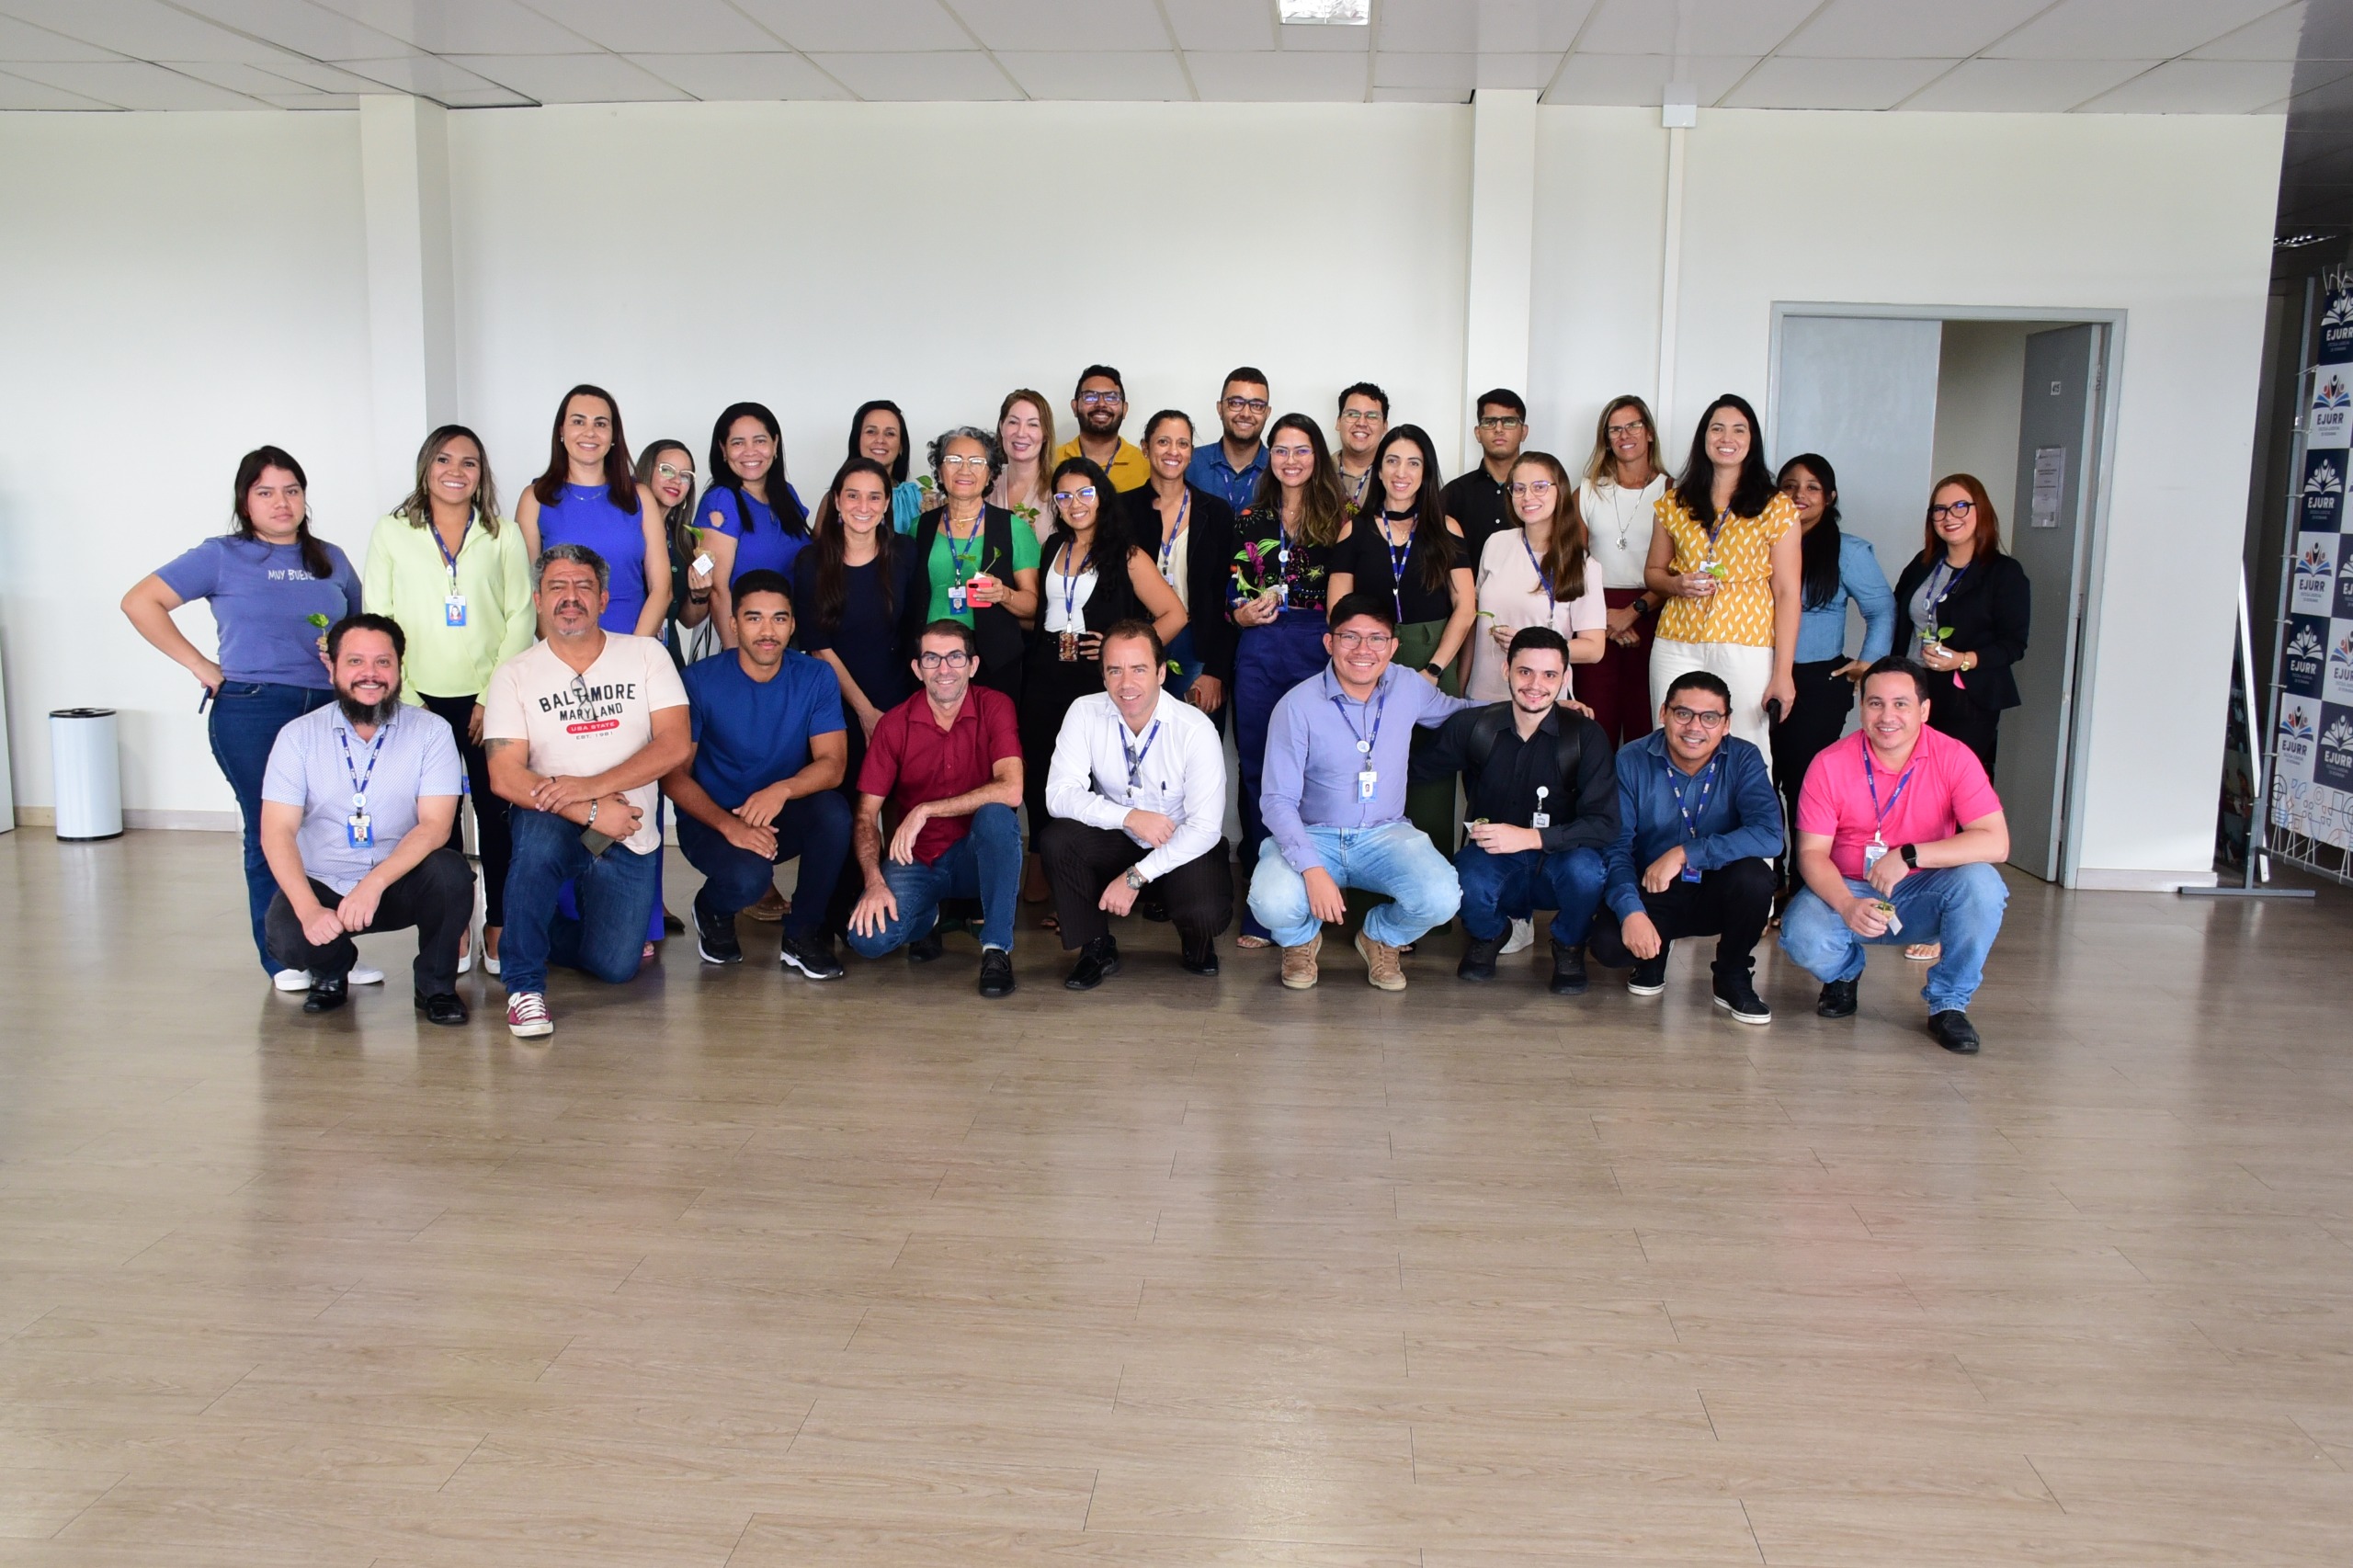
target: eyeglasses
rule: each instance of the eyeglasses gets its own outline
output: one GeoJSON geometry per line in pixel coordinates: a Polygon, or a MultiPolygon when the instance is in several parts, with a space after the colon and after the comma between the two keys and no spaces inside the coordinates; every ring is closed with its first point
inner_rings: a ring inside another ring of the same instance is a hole
{"type": "Polygon", "coordinates": [[[926,651],[919,653],[917,663],[925,670],[933,670],[944,667],[950,670],[961,670],[972,662],[971,654],[960,649],[948,654],[926,651]]]}
{"type": "Polygon", "coordinates": [[[1396,640],[1387,632],[1363,633],[1350,631],[1333,633],[1333,642],[1336,647],[1352,650],[1362,649],[1377,653],[1389,649],[1396,640]]]}
{"type": "Polygon", "coordinates": [[[1338,417],[1344,422],[1354,423],[1378,423],[1383,416],[1378,410],[1343,410],[1338,417]]]}
{"type": "Polygon", "coordinates": [[[1484,416],[1476,420],[1477,427],[1485,430],[1500,430],[1517,428],[1522,426],[1525,421],[1516,416],[1484,416]]]}
{"type": "Polygon", "coordinates": [[[1553,482],[1547,480],[1531,482],[1514,482],[1508,487],[1509,493],[1515,496],[1528,495],[1541,496],[1547,494],[1555,488],[1553,482]]]}
{"type": "Polygon", "coordinates": [[[695,478],[695,472],[691,469],[682,470],[669,463],[661,463],[656,466],[656,474],[663,479],[682,482],[691,484],[695,478]]]}
{"type": "Polygon", "coordinates": [[[1123,394],[1118,392],[1092,392],[1079,393],[1076,401],[1083,406],[1090,408],[1104,405],[1123,405],[1125,401],[1123,394]]]}
{"type": "Polygon", "coordinates": [[[1667,710],[1668,716],[1676,724],[1686,725],[1696,723],[1704,730],[1711,731],[1722,727],[1728,719],[1728,712],[1723,710],[1697,710],[1685,706],[1675,706],[1667,710]]]}
{"type": "Polygon", "coordinates": [[[1053,500],[1059,505],[1066,505],[1074,499],[1082,498],[1093,501],[1097,495],[1097,487],[1089,484],[1074,491],[1053,493],[1053,500]]]}
{"type": "Polygon", "coordinates": [[[989,460],[985,455],[948,454],[939,459],[942,469],[964,466],[985,468],[989,460]]]}
{"type": "Polygon", "coordinates": [[[1647,424],[1638,419],[1629,423],[1621,424],[1611,424],[1606,427],[1606,436],[1613,441],[1624,437],[1630,437],[1647,428],[1647,424]]]}
{"type": "Polygon", "coordinates": [[[1222,403],[1227,411],[1236,413],[1250,412],[1263,415],[1268,411],[1270,404],[1267,399],[1247,399],[1237,397],[1226,397],[1222,403]]]}
{"type": "Polygon", "coordinates": [[[1944,505],[1932,504],[1927,511],[1931,522],[1944,519],[1948,517],[1965,520],[1973,514],[1973,502],[1965,499],[1959,502],[1944,505]]]}

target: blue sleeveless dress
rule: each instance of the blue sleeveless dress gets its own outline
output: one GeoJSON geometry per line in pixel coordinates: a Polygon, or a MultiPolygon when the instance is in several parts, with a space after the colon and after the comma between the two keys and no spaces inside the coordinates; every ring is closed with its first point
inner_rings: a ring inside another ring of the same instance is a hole
{"type": "Polygon", "coordinates": [[[597,551],[609,566],[609,603],[599,622],[606,631],[632,635],[647,598],[644,537],[641,518],[634,510],[625,513],[612,504],[607,486],[566,483],[557,504],[540,506],[538,524],[542,548],[561,544],[580,544],[597,551]]]}

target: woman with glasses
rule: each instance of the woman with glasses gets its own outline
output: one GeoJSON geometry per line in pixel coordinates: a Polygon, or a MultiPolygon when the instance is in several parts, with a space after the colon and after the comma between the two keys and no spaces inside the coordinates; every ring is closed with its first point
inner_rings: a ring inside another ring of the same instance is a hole
{"type": "MultiPolygon", "coordinates": [[[[1030,836],[1031,903],[1043,902],[1048,892],[1037,854],[1037,836],[1048,818],[1045,792],[1049,768],[1064,717],[1077,699],[1105,689],[1100,657],[1101,632],[1122,619],[1150,619],[1165,646],[1185,628],[1185,610],[1149,554],[1135,546],[1107,471],[1088,458],[1064,458],[1052,472],[1050,496],[1055,518],[1045,551],[1040,584],[1042,606],[1026,653],[1018,721],[1024,761],[1025,797],[1030,836]]],[[[1050,914],[1042,924],[1056,925],[1050,914]]]]}
{"type": "Polygon", "coordinates": [[[792,562],[808,540],[807,513],[787,480],[780,427],[773,413],[758,403],[738,403],[724,409],[714,425],[708,457],[714,479],[699,504],[704,541],[720,565],[710,610],[723,647],[733,649],[736,636],[732,609],[732,583],[755,569],[772,571],[790,579],[792,562]]]}
{"type": "Polygon", "coordinates": [[[1222,499],[1188,482],[1187,475],[1194,450],[1194,427],[1188,415],[1173,408],[1154,414],[1144,427],[1143,449],[1152,473],[1144,485],[1120,495],[1128,533],[1138,548],[1147,551],[1186,613],[1185,628],[1165,643],[1171,671],[1165,686],[1171,694],[1212,716],[1221,713],[1233,676],[1233,630],[1226,619],[1225,589],[1233,551],[1233,514],[1222,499]]]}
{"type": "Polygon", "coordinates": [[[665,437],[648,444],[641,452],[633,469],[638,482],[651,495],[661,515],[661,528],[668,545],[672,595],[663,637],[674,661],[680,668],[721,646],[710,610],[719,564],[694,529],[696,472],[692,454],[683,442],[665,437]]]}
{"type": "MultiPolygon", "coordinates": [[[[1332,458],[1321,429],[1309,415],[1295,413],[1283,415],[1269,429],[1267,440],[1267,467],[1252,502],[1236,517],[1226,599],[1236,635],[1234,660],[1234,715],[1240,790],[1242,881],[1247,885],[1267,835],[1259,799],[1267,730],[1273,709],[1284,693],[1324,668],[1328,577],[1337,542],[1348,521],[1332,458]]],[[[1239,946],[1251,949],[1270,945],[1269,932],[1245,911],[1239,946]]]]}
{"type": "Polygon", "coordinates": [[[1577,492],[1576,511],[1587,533],[1589,550],[1601,565],[1606,617],[1604,651],[1598,662],[1577,673],[1577,693],[1617,746],[1649,733],[1656,722],[1649,684],[1654,620],[1665,597],[1646,588],[1645,574],[1654,527],[1654,511],[1666,488],[1652,415],[1643,398],[1624,394],[1609,401],[1599,419],[1594,446],[1577,492]]]}
{"type": "Polygon", "coordinates": [[[1048,470],[1055,438],[1053,416],[1042,394],[1024,387],[1008,393],[1001,404],[996,440],[1001,460],[988,495],[990,505],[1005,509],[1026,522],[1040,546],[1051,532],[1053,521],[1048,470]]]}
{"type": "Polygon", "coordinates": [[[1560,696],[1586,701],[1585,687],[1607,643],[1603,568],[1592,548],[1563,465],[1549,452],[1525,452],[1514,462],[1508,494],[1518,525],[1492,535],[1485,546],[1477,574],[1476,596],[1479,621],[1471,642],[1470,675],[1463,694],[1482,703],[1506,700],[1510,696],[1506,651],[1515,634],[1530,626],[1550,627],[1567,640],[1574,679],[1563,686],[1560,696]]]}
{"type": "Polygon", "coordinates": [[[945,619],[959,619],[973,629],[981,657],[977,681],[1019,703],[1026,628],[1034,623],[1039,608],[1040,535],[1006,508],[988,503],[986,496],[1004,472],[1005,457],[995,437],[976,427],[961,426],[932,441],[928,453],[936,485],[945,497],[944,506],[925,515],[918,526],[914,549],[926,585],[925,622],[945,619]]]}
{"type": "Polygon", "coordinates": [[[1697,669],[1722,679],[1732,693],[1730,733],[1765,750],[1770,744],[1767,704],[1779,703],[1785,718],[1794,704],[1793,662],[1801,611],[1799,536],[1795,506],[1776,486],[1761,455],[1756,417],[1747,401],[1728,392],[1711,402],[1695,430],[1685,470],[1655,506],[1656,524],[1645,572],[1648,589],[1669,598],[1658,619],[1650,671],[1654,712],[1677,676],[1697,669]]]}
{"type": "Polygon", "coordinates": [[[926,506],[938,505],[936,492],[927,495],[921,484],[909,477],[911,458],[905,417],[896,403],[889,400],[873,400],[860,405],[853,416],[846,458],[868,460],[882,466],[889,479],[892,530],[901,535],[912,534],[926,506]]]}
{"type": "Polygon", "coordinates": [[[599,624],[608,632],[658,637],[670,608],[669,543],[663,531],[663,509],[634,476],[618,403],[601,388],[583,383],[568,392],[560,403],[551,432],[549,466],[518,500],[515,520],[523,536],[528,559],[535,562],[547,547],[566,543],[585,546],[605,559],[608,571],[608,602],[599,624]]]}
{"type": "Polygon", "coordinates": [[[1930,673],[1928,723],[1970,746],[1992,778],[1995,769],[1998,722],[2003,711],[2021,702],[2012,667],[2027,650],[2030,620],[2030,584],[2020,563],[2001,549],[1998,516],[1979,479],[1962,472],[1940,480],[1934,488],[1926,518],[1924,550],[1904,569],[1893,594],[1907,630],[1904,650],[1930,673]]]}

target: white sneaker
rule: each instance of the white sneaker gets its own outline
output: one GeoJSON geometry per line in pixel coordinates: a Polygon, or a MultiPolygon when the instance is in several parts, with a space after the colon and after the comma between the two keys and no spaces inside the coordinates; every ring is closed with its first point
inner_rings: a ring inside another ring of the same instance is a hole
{"type": "Polygon", "coordinates": [[[1499,956],[1508,956],[1527,950],[1533,946],[1535,938],[1533,919],[1511,919],[1507,939],[1499,950],[1499,956]]]}
{"type": "Polygon", "coordinates": [[[281,992],[308,992],[312,983],[312,977],[308,971],[295,969],[284,969],[275,972],[272,981],[275,990],[281,992]]]}
{"type": "Polygon", "coordinates": [[[385,977],[384,971],[363,965],[356,965],[348,972],[347,979],[349,984],[373,984],[381,983],[385,977]]]}
{"type": "Polygon", "coordinates": [[[509,997],[506,1020],[511,1033],[519,1038],[537,1038],[551,1035],[554,1027],[542,993],[520,993],[509,997]]]}

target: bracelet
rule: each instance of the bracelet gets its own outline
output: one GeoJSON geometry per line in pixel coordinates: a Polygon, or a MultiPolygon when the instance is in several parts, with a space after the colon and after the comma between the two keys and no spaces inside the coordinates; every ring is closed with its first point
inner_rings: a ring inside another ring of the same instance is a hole
{"type": "Polygon", "coordinates": [[[593,798],[589,803],[586,817],[583,826],[593,830],[600,801],[593,798]]]}
{"type": "Polygon", "coordinates": [[[711,590],[706,590],[697,592],[689,589],[688,597],[689,602],[696,604],[708,603],[711,597],[711,590]]]}

